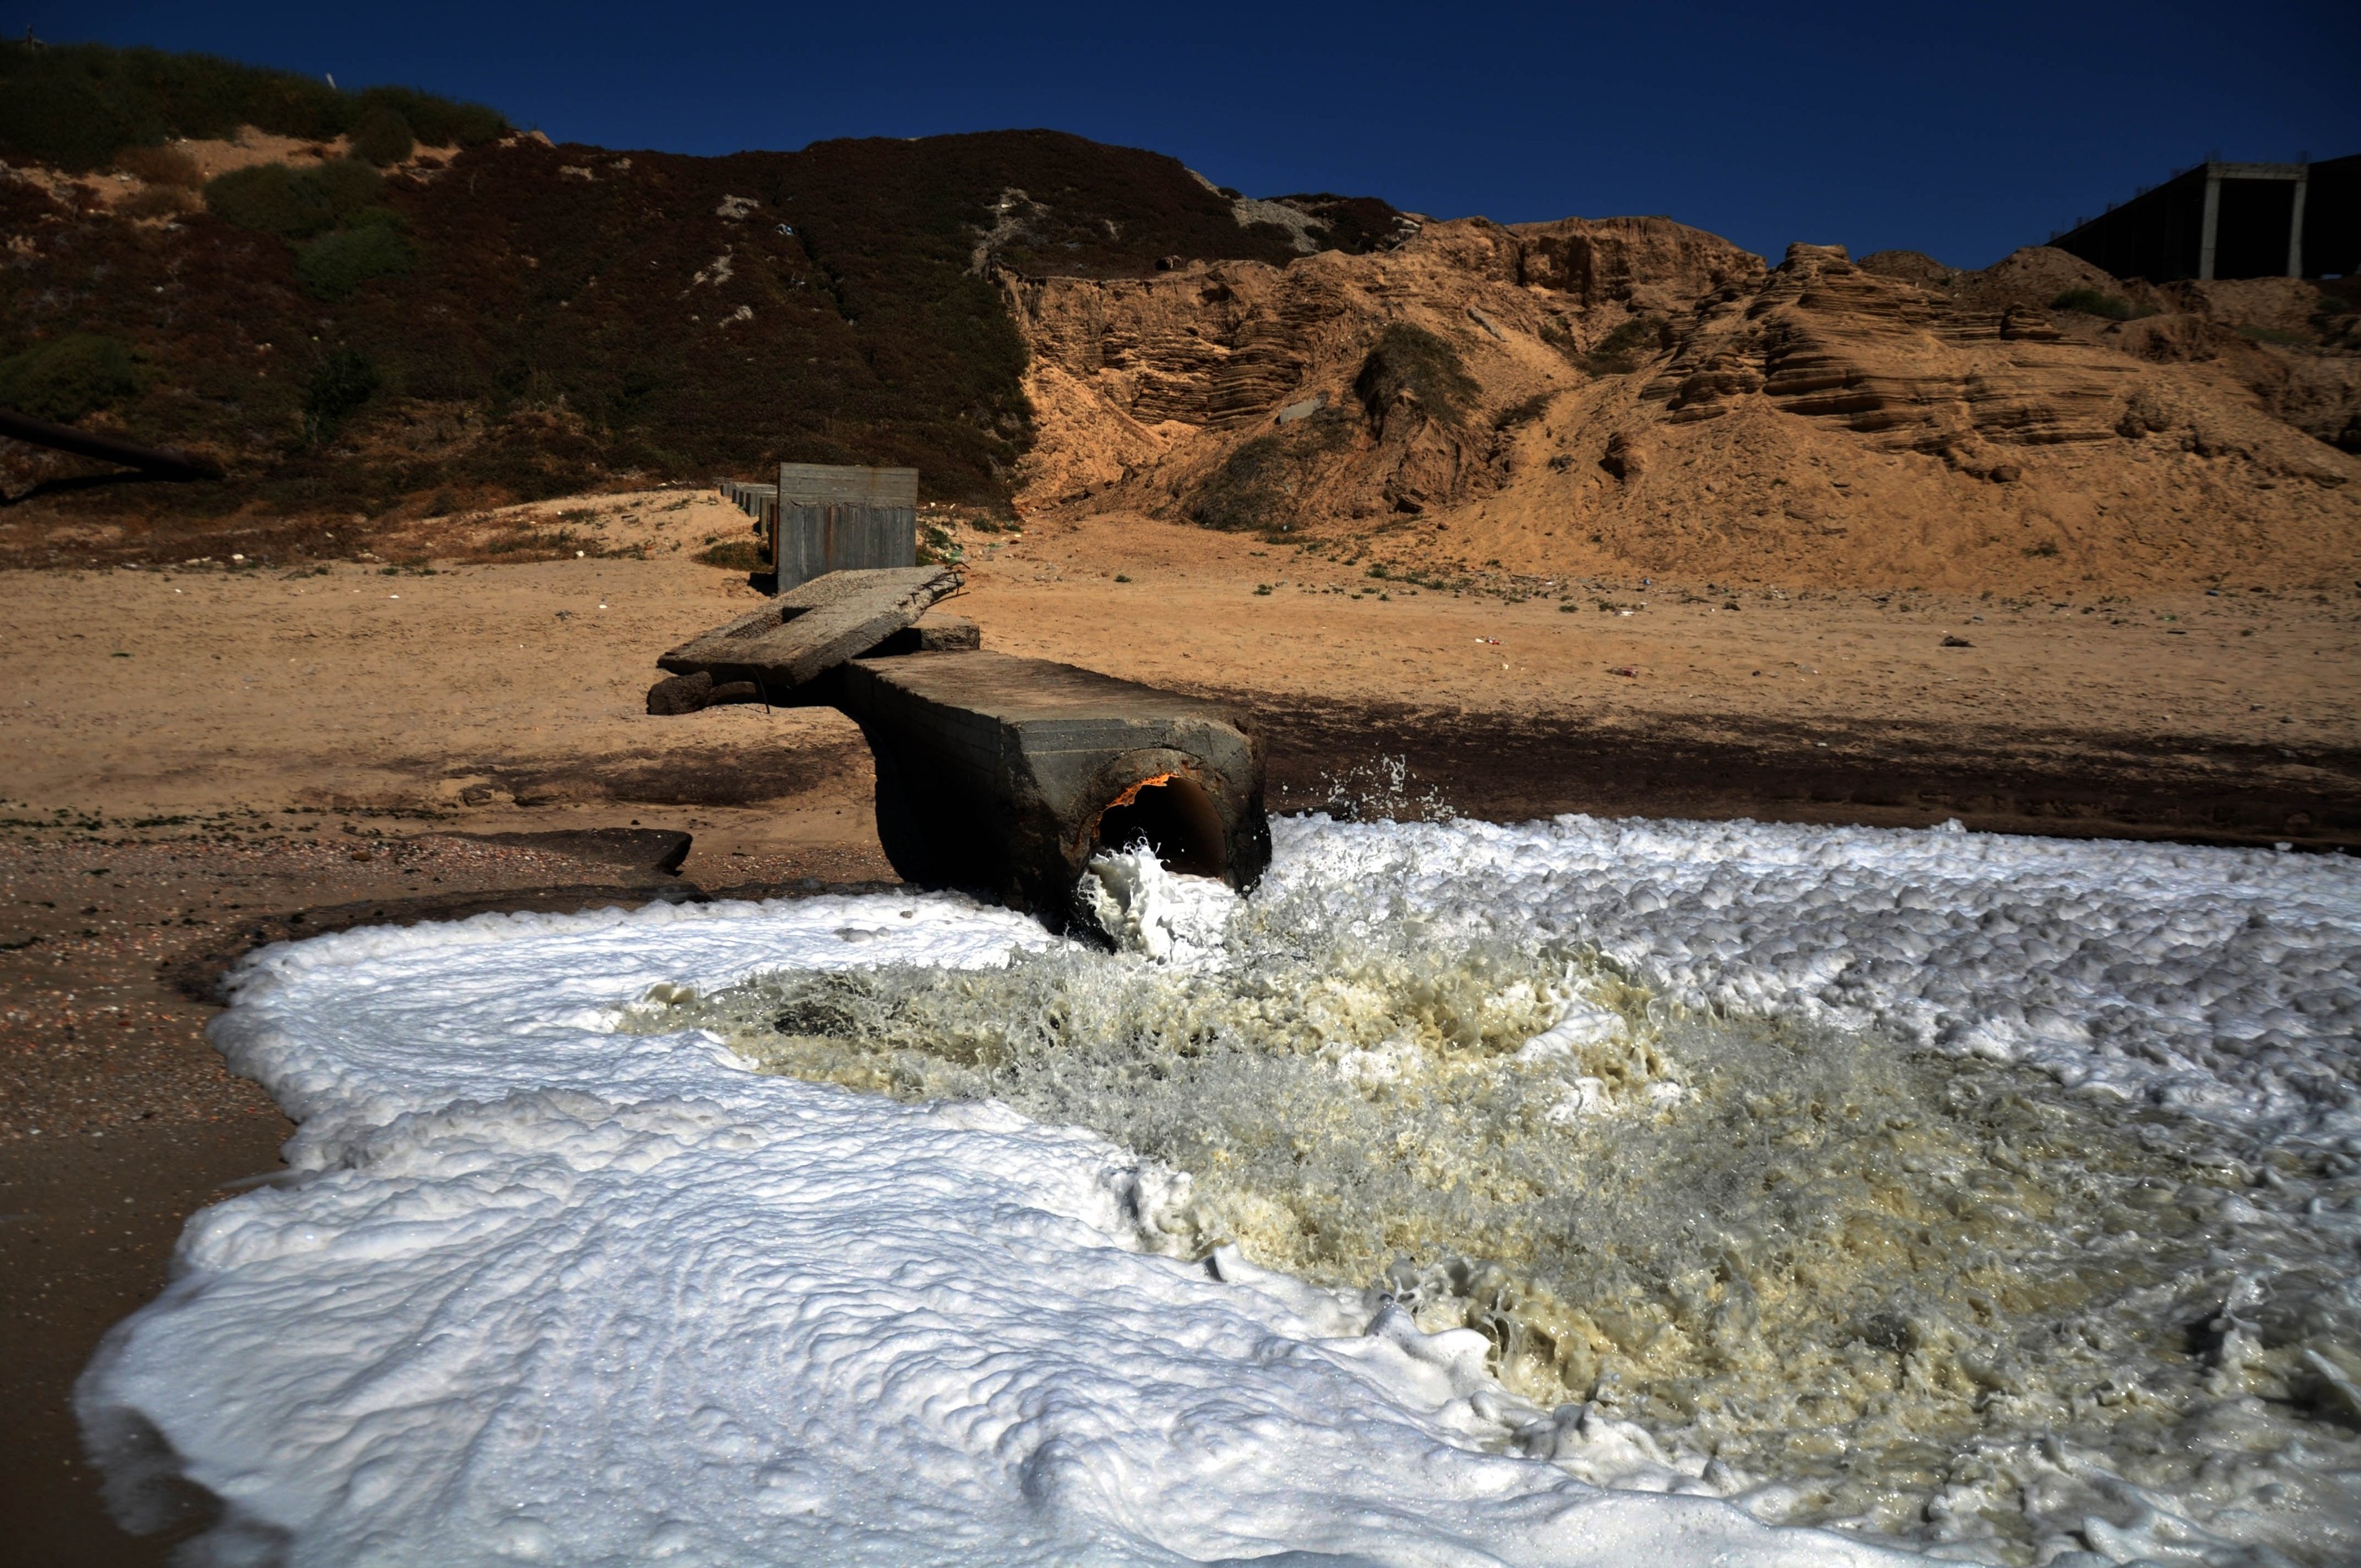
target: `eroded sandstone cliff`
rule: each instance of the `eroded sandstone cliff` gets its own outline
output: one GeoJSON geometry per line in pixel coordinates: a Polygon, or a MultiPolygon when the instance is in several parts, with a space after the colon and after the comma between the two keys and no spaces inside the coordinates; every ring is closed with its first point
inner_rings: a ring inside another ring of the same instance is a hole
{"type": "Polygon", "coordinates": [[[2361,380],[2346,305],[2311,284],[2126,286],[2062,253],[2035,247],[1975,274],[1894,252],[1855,265],[1839,247],[1795,245],[1775,269],[1703,231],[1645,217],[1505,226],[1480,220],[1431,224],[1398,249],[1187,266],[1144,280],[1001,279],[1027,347],[1038,442],[1019,470],[1027,507],[1126,510],[1288,537],[1354,537],[1407,567],[1545,577],[1610,570],[1949,585],[2265,574],[2277,579],[2338,578],[2361,532],[2361,464],[2352,453],[2361,380]]]}

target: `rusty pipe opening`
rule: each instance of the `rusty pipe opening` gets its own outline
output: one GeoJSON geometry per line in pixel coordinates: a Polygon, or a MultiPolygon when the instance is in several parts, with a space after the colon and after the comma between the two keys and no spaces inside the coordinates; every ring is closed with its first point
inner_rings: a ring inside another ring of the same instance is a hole
{"type": "Polygon", "coordinates": [[[1103,808],[1093,830],[1093,850],[1126,851],[1144,840],[1165,869],[1181,874],[1224,877],[1227,870],[1225,837],[1219,810],[1202,785],[1184,775],[1169,772],[1130,785],[1103,808]]]}

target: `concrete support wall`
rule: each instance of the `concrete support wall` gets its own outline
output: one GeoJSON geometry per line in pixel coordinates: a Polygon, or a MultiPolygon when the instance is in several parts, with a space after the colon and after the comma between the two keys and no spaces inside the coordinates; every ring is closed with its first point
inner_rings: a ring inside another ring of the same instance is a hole
{"type": "Polygon", "coordinates": [[[2299,278],[2304,276],[2303,230],[2309,182],[2306,178],[2299,177],[2293,190],[2287,253],[2287,276],[2299,278]]]}
{"type": "Polygon", "coordinates": [[[2307,192],[2304,219],[2304,274],[2309,277],[2361,277],[2361,155],[2312,163],[2307,167],[2307,192]]]}
{"type": "Polygon", "coordinates": [[[2213,277],[2223,279],[2287,276],[2293,220],[2293,197],[2303,171],[2301,165],[2222,165],[2219,231],[2215,244],[2213,277]]]}
{"type": "Polygon", "coordinates": [[[2052,238],[2049,242],[2118,277],[2144,277],[2157,281],[2196,277],[2199,269],[2208,177],[2202,167],[2175,177],[2134,199],[2052,238]]]}
{"type": "Polygon", "coordinates": [[[915,509],[917,501],[918,469],[906,467],[879,467],[782,463],[775,492],[791,503],[865,505],[873,507],[915,509]]]}
{"type": "Polygon", "coordinates": [[[725,479],[716,482],[720,494],[753,519],[758,535],[766,540],[772,537],[777,521],[778,503],[776,487],[725,479]]]}
{"type": "Polygon", "coordinates": [[[753,519],[763,555],[774,573],[774,591],[783,593],[834,571],[915,566],[917,469],[782,463],[777,484],[759,484],[726,479],[717,481],[718,491],[753,519]]]}
{"type": "Polygon", "coordinates": [[[835,571],[915,566],[916,563],[915,510],[907,507],[885,507],[844,503],[810,504],[791,501],[779,504],[775,515],[774,563],[777,591],[784,592],[835,571]]]}
{"type": "Polygon", "coordinates": [[[777,510],[768,534],[776,591],[783,592],[834,571],[914,566],[916,563],[916,510],[919,472],[914,468],[882,468],[845,466],[781,464],[775,491],[777,510]]]}
{"type": "Polygon", "coordinates": [[[2209,167],[2205,178],[2197,278],[2209,280],[2214,278],[2217,258],[2222,185],[2220,175],[2209,167]]]}
{"type": "Polygon", "coordinates": [[[2354,180],[2341,171],[2361,159],[2344,159],[2320,164],[2207,162],[2051,238],[2049,243],[2119,277],[2142,277],[2155,282],[2188,279],[2351,275],[2355,263],[2344,236],[2354,224],[2354,180]]]}

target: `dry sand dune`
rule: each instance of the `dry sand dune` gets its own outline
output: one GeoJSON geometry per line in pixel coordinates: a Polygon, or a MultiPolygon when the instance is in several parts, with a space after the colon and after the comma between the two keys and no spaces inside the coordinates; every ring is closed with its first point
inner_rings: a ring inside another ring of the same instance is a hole
{"type": "Polygon", "coordinates": [[[1475,219],[1433,225],[1401,249],[1375,256],[1204,264],[1147,280],[1008,280],[1007,297],[1034,354],[1028,384],[1041,424],[1023,497],[1038,511],[1126,510],[1253,532],[1354,541],[1401,570],[1510,583],[1607,574],[1949,593],[2157,593],[2220,585],[2346,587],[2361,534],[2361,361],[2351,353],[2352,302],[2299,280],[2157,288],[2112,279],[2067,254],[2034,247],[1979,273],[1850,261],[1840,247],[1795,245],[1775,269],[1711,236],[1658,218],[1503,226],[1475,219]]]}

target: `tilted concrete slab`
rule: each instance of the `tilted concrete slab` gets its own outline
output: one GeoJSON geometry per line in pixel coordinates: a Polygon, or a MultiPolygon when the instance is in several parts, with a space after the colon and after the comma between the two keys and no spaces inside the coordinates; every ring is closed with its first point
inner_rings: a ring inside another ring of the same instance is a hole
{"type": "Polygon", "coordinates": [[[931,605],[958,587],[961,576],[949,566],[837,571],[801,586],[763,608],[667,652],[656,663],[675,675],[708,674],[718,685],[750,681],[771,700],[786,701],[796,688],[910,627],[931,605]]]}
{"type": "Polygon", "coordinates": [[[980,651],[858,659],[843,666],[837,704],[862,724],[876,760],[879,836],[897,872],[912,883],[986,890],[1060,927],[1071,917],[1073,891],[1091,855],[1145,839],[1168,867],[1250,888],[1268,865],[1271,845],[1262,801],[1264,751],[1249,718],[1226,706],[1047,661],[980,651]]]}
{"type": "MultiPolygon", "coordinates": [[[[788,690],[769,689],[752,680],[717,681],[706,669],[661,679],[648,692],[647,711],[653,716],[678,716],[740,702],[791,707],[836,706],[841,701],[841,665],[788,690]]],[[[921,652],[972,652],[982,647],[981,628],[973,621],[961,617],[939,616],[930,611],[913,624],[893,633],[863,652],[863,656],[883,657],[921,652]]]]}
{"type": "Polygon", "coordinates": [[[961,617],[934,614],[931,610],[912,625],[887,637],[861,656],[877,657],[925,652],[972,652],[982,648],[982,630],[975,621],[961,617]]]}

